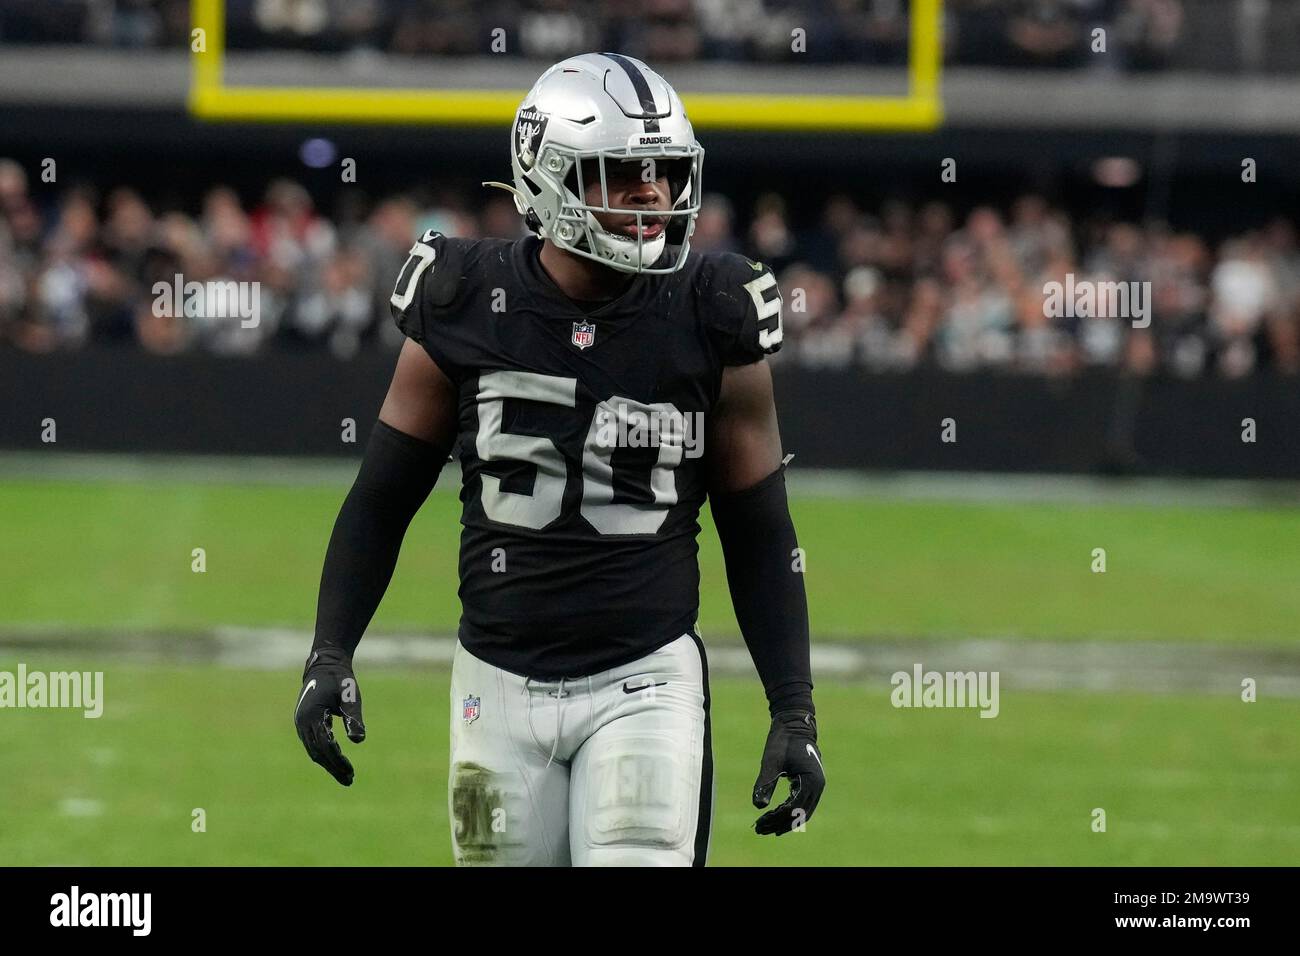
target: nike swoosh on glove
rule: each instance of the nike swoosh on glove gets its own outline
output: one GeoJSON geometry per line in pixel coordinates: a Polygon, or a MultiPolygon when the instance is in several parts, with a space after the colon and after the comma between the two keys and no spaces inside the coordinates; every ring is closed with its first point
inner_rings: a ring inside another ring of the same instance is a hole
{"type": "Polygon", "coordinates": [[[755,829],[758,834],[785,834],[807,822],[817,806],[825,787],[826,780],[817,743],[816,717],[805,711],[782,711],[773,716],[753,794],[753,805],[760,809],[768,807],[780,777],[787,777],[790,782],[790,793],[786,800],[757,819],[755,829]]]}
{"type": "Polygon", "coordinates": [[[354,743],[361,743],[366,735],[362,714],[361,696],[349,657],[341,651],[327,648],[311,653],[304,670],[303,687],[293,716],[298,734],[310,758],[322,766],[342,785],[350,787],[354,778],[354,769],[343,753],[332,731],[332,717],[337,716],[343,719],[346,736],[354,743]]]}

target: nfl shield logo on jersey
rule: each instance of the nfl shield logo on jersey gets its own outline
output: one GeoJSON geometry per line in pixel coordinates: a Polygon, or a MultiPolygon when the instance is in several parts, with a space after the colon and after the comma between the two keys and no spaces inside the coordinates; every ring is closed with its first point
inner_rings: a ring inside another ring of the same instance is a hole
{"type": "Polygon", "coordinates": [[[584,349],[594,344],[596,328],[594,324],[581,322],[573,322],[572,343],[580,349],[584,349]]]}
{"type": "Polygon", "coordinates": [[[479,717],[481,700],[479,696],[467,696],[463,702],[463,719],[466,724],[471,723],[479,717]]]}

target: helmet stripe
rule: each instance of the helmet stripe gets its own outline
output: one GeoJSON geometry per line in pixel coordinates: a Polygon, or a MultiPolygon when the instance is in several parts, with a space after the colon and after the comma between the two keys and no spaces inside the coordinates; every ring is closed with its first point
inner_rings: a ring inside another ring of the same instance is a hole
{"type": "Polygon", "coordinates": [[[624,70],[633,86],[634,91],[640,100],[644,116],[644,129],[645,133],[660,132],[658,118],[666,113],[659,110],[652,91],[643,74],[630,59],[622,55],[613,53],[604,53],[603,55],[617,64],[624,70]]]}

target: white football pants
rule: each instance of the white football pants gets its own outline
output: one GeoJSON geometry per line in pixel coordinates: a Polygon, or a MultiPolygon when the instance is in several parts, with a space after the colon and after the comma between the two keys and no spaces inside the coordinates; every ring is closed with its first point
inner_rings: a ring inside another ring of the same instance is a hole
{"type": "Polygon", "coordinates": [[[457,865],[703,866],[708,852],[713,799],[713,781],[706,658],[700,639],[688,633],[637,661],[587,677],[548,682],[518,676],[480,660],[458,643],[454,657],[451,692],[451,742],[449,796],[453,846],[457,865]]]}

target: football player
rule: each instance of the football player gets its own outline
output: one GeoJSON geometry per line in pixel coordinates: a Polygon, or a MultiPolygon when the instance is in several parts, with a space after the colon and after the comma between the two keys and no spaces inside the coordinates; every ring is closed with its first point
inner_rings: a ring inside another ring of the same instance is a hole
{"type": "Polygon", "coordinates": [[[618,54],[589,54],[564,60],[545,72],[519,106],[511,133],[512,193],[531,235],[518,241],[454,239],[429,231],[416,242],[396,281],[391,310],[406,340],[357,477],[339,513],[324,561],[315,635],[294,720],[309,755],[346,786],[354,773],[331,730],[336,715],[354,744],[366,736],[352,657],[392,575],[403,534],[456,446],[463,477],[459,593],[463,609],[451,680],[449,804],[456,861],[461,864],[704,865],[714,798],[707,663],[698,632],[697,515],[707,496],[721,541],[735,614],[767,695],[771,722],[752,799],[766,809],[782,776],[789,779],[789,797],[756,820],[760,835],[801,829],[816,807],[825,783],[814,715],[802,557],[787,506],[783,456],[766,356],[782,344],[781,299],[771,270],[736,254],[691,254],[689,241],[700,204],[703,151],[672,87],[643,63],[618,54]]]}

